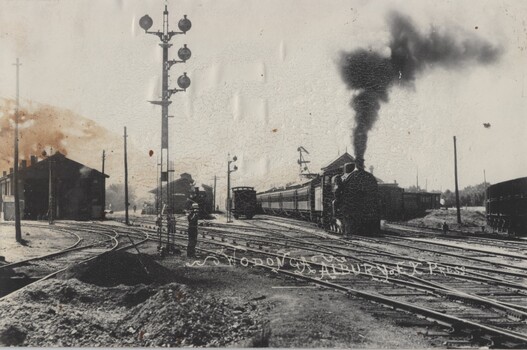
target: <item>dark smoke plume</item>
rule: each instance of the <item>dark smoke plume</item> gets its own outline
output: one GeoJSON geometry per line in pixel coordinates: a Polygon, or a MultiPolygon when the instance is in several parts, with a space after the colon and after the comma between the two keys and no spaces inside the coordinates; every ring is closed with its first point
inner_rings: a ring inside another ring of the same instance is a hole
{"type": "Polygon", "coordinates": [[[393,13],[388,17],[391,37],[389,45],[390,53],[388,57],[365,49],[342,53],[340,59],[340,71],[344,81],[350,89],[357,90],[357,94],[352,98],[351,105],[355,111],[355,126],[353,132],[353,140],[356,158],[363,159],[367,144],[368,134],[378,117],[378,113],[382,102],[387,102],[389,98],[389,90],[396,82],[404,86],[412,86],[417,75],[432,66],[450,68],[460,68],[472,63],[481,64],[488,64],[496,62],[501,53],[501,49],[473,35],[464,35],[464,39],[459,39],[459,34],[443,33],[433,30],[426,35],[421,34],[409,18],[397,13],[393,13]]]}

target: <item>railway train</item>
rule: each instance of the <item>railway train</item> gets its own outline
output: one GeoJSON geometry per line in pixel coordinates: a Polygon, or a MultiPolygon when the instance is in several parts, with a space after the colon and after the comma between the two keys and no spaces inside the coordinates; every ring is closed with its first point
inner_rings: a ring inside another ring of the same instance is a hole
{"type": "Polygon", "coordinates": [[[252,219],[255,214],[256,214],[257,208],[256,192],[253,187],[240,186],[238,187],[232,187],[232,199],[231,212],[234,218],[237,219],[241,216],[243,216],[247,219],[252,219]]]}
{"type": "Polygon", "coordinates": [[[527,235],[527,177],[515,179],[491,185],[487,188],[486,197],[486,214],[487,224],[497,231],[517,235],[527,235]]]}
{"type": "MultiPolygon", "coordinates": [[[[426,210],[440,208],[440,193],[416,192],[406,192],[396,184],[388,184],[384,183],[365,170],[360,162],[356,170],[349,172],[345,170],[342,160],[333,162],[330,166],[324,168],[322,173],[303,183],[257,193],[256,197],[260,211],[266,214],[277,215],[299,218],[315,222],[329,231],[342,233],[345,231],[351,234],[357,233],[372,234],[379,230],[380,220],[396,220],[407,219],[424,215],[426,210]],[[345,221],[351,227],[345,228],[345,221]]],[[[354,162],[353,158],[350,156],[343,161],[354,162]]]]}

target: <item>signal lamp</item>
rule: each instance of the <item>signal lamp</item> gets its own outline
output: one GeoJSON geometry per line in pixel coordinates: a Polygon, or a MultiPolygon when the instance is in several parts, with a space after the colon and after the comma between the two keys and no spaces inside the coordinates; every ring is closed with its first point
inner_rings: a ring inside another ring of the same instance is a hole
{"type": "Polygon", "coordinates": [[[179,87],[183,89],[187,89],[190,86],[191,82],[189,77],[188,77],[185,72],[184,74],[180,76],[177,80],[177,83],[179,87]]]}
{"type": "Polygon", "coordinates": [[[191,55],[191,50],[187,48],[187,46],[185,43],[184,47],[180,48],[178,51],[178,56],[182,61],[186,61],[186,60],[190,59],[191,55]]]}
{"type": "Polygon", "coordinates": [[[179,29],[184,33],[185,33],[191,29],[192,24],[190,20],[188,20],[186,15],[184,15],[184,18],[179,21],[178,24],[179,29]]]}
{"type": "Polygon", "coordinates": [[[146,15],[142,17],[141,18],[139,21],[139,24],[141,28],[145,30],[145,32],[149,30],[152,26],[153,25],[153,21],[151,17],[148,15],[146,15]]]}

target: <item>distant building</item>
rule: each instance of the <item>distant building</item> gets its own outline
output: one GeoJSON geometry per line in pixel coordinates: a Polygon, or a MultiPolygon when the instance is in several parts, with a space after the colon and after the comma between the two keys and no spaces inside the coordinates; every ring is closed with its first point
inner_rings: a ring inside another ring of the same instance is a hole
{"type": "MultiPolygon", "coordinates": [[[[175,213],[181,213],[190,208],[189,205],[193,202],[204,202],[199,204],[205,206],[201,209],[208,213],[212,213],[212,202],[213,192],[212,187],[206,185],[202,185],[203,191],[198,188],[200,187],[195,187],[195,182],[190,174],[186,173],[180,174],[180,178],[170,182],[169,184],[171,204],[175,213]]],[[[156,196],[156,201],[160,207],[159,210],[163,209],[163,203],[166,203],[167,195],[166,186],[162,186],[162,196],[159,196],[160,187],[148,191],[156,196]]]]}
{"type": "MultiPolygon", "coordinates": [[[[54,187],[54,198],[53,203],[55,219],[85,220],[100,219],[104,218],[105,188],[105,181],[109,176],[75,161],[67,158],[58,151],[57,153],[39,162],[36,157],[31,156],[31,163],[27,166],[27,161],[23,160],[19,169],[19,189],[22,217],[29,220],[44,219],[48,218],[50,186],[54,187]],[[50,170],[52,180],[50,185],[50,170]]],[[[1,197],[0,202],[1,212],[5,220],[14,220],[14,193],[13,172],[11,168],[8,174],[5,170],[0,180],[1,197]]]]}
{"type": "Polygon", "coordinates": [[[352,156],[347,152],[343,153],[345,154],[340,155],[335,159],[325,166],[320,169],[325,173],[341,172],[343,166],[348,163],[354,163],[355,161],[354,157],[352,156]]]}

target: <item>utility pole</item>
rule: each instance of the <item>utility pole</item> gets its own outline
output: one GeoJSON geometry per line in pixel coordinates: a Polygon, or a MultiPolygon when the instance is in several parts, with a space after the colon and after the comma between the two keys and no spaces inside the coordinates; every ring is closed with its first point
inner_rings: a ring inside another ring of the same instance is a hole
{"type": "Polygon", "coordinates": [[[102,174],[106,173],[105,172],[105,150],[103,150],[102,155],[102,174]]]}
{"type": "Polygon", "coordinates": [[[417,167],[416,174],[416,184],[417,192],[419,192],[419,174],[418,169],[417,167]]]}
{"type": "Polygon", "coordinates": [[[483,169],[484,181],[484,203],[485,209],[487,206],[487,187],[486,176],[485,169],[483,169]]]}
{"type": "MultiPolygon", "coordinates": [[[[105,188],[103,184],[102,189],[103,205],[102,212],[102,216],[101,216],[104,220],[105,216],[106,203],[105,198],[106,200],[105,192],[105,188]]],[[[105,158],[106,158],[105,154],[105,150],[103,150],[102,155],[102,173],[104,176],[105,172],[105,158]]],[[[105,185],[105,180],[104,183],[105,185]]]]}
{"type": "Polygon", "coordinates": [[[49,160],[48,158],[49,164],[49,182],[48,205],[48,221],[49,225],[53,225],[54,223],[55,211],[55,192],[54,169],[54,161],[52,151],[51,149],[49,160]]]}
{"type": "Polygon", "coordinates": [[[15,126],[14,149],[14,172],[13,176],[14,186],[15,214],[15,236],[17,242],[22,242],[21,225],[20,201],[19,192],[19,147],[18,143],[19,125],[19,68],[21,64],[18,57],[15,64],[16,68],[16,98],[15,121],[15,126]]]}
{"type": "Polygon", "coordinates": [[[129,202],[128,195],[128,173],[127,152],[127,130],[125,126],[124,128],[124,154],[125,186],[125,221],[126,225],[129,225],[129,215],[128,208],[129,205],[128,200],[129,202]]]}
{"type": "Polygon", "coordinates": [[[162,189],[160,188],[161,184],[160,179],[161,169],[161,165],[159,157],[157,159],[157,180],[156,199],[156,214],[159,215],[160,211],[160,204],[162,201],[161,197],[160,199],[160,194],[162,193],[162,189]]]}
{"type": "Polygon", "coordinates": [[[213,202],[213,208],[212,212],[215,212],[216,210],[216,187],[217,181],[217,177],[215,174],[214,179],[214,185],[213,202]]]}
{"type": "Polygon", "coordinates": [[[236,165],[235,164],[233,168],[231,171],[231,166],[230,168],[231,163],[236,162],[238,157],[234,156],[231,161],[230,157],[230,153],[228,156],[228,161],[227,182],[227,211],[227,223],[228,223],[232,222],[231,217],[231,198],[230,194],[231,190],[230,181],[230,174],[238,169],[236,165]]]}
{"type": "Polygon", "coordinates": [[[459,197],[458,180],[457,159],[457,151],[456,140],[456,136],[453,137],[454,147],[454,151],[455,171],[455,185],[456,199],[457,219],[457,224],[461,224],[460,204],[459,197]]]}

